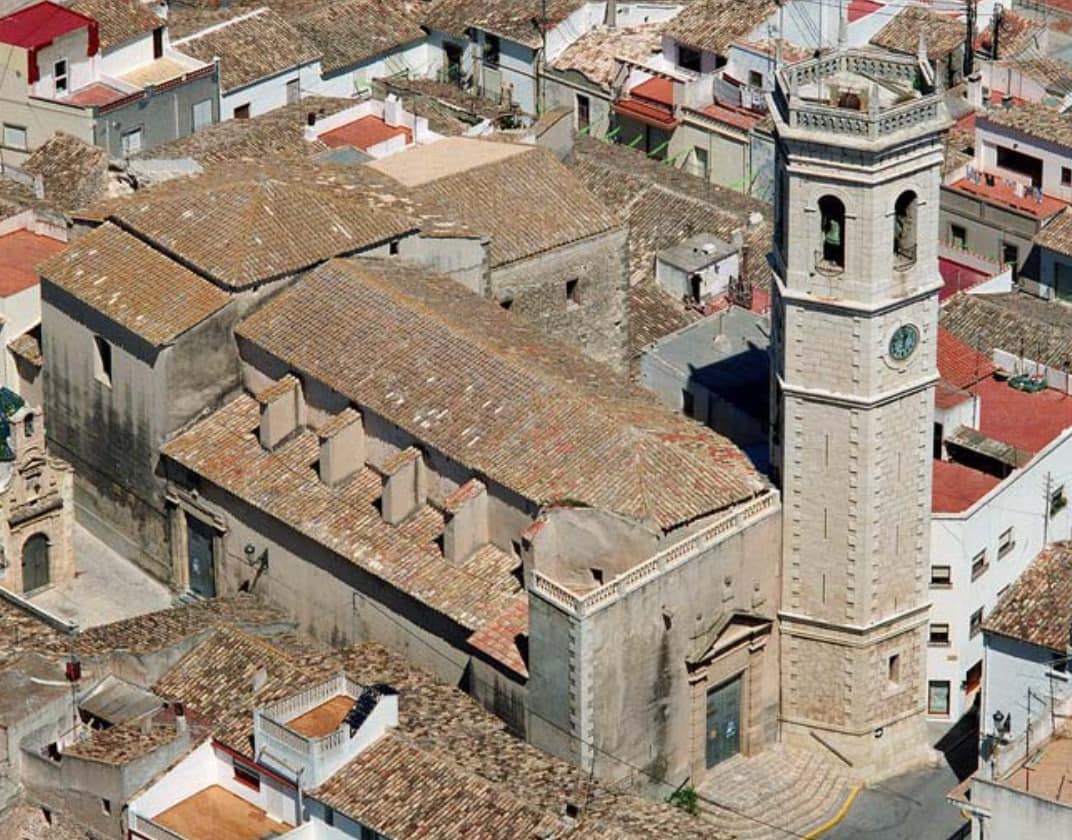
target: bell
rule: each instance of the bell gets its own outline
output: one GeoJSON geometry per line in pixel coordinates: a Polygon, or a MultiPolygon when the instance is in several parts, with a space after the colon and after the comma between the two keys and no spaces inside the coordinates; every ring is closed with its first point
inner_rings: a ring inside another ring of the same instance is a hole
{"type": "Polygon", "coordinates": [[[824,229],[824,242],[830,245],[837,246],[841,246],[841,227],[836,219],[829,219],[824,229]]]}

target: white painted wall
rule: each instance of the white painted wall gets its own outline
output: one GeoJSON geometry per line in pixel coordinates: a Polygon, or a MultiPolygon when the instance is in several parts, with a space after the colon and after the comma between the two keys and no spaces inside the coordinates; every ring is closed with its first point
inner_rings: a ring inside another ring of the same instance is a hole
{"type": "Polygon", "coordinates": [[[37,62],[39,73],[39,79],[32,87],[32,95],[44,98],[56,98],[55,80],[53,74],[55,62],[62,59],[68,62],[68,82],[67,91],[58,95],[62,97],[91,83],[97,78],[99,67],[99,55],[87,56],[88,42],[88,28],[69,33],[54,40],[52,44],[37,51],[37,62]]]}
{"type": "Polygon", "coordinates": [[[294,67],[282,72],[227,91],[221,91],[220,102],[220,122],[232,119],[235,108],[246,104],[250,104],[250,116],[255,117],[281,107],[287,104],[287,83],[297,79],[301,96],[308,96],[319,87],[321,79],[321,68],[319,60],[294,67]]]}
{"type": "MultiPolygon", "coordinates": [[[[1014,741],[1024,738],[1027,721],[1027,690],[1032,690],[1031,717],[1033,722],[1050,715],[1051,683],[1055,708],[1059,709],[1072,695],[1072,681],[1068,673],[1054,670],[1052,666],[1053,652],[1019,640],[988,633],[986,637],[983,704],[980,717],[980,733],[986,735],[995,733],[994,714],[1011,715],[1009,738],[1014,741]]],[[[1042,734],[1038,724],[1033,724],[1034,735],[1041,741],[1042,734]]]]}
{"type": "Polygon", "coordinates": [[[405,72],[413,78],[433,77],[440,64],[445,61],[440,43],[438,50],[431,49],[431,38],[415,42],[363,63],[329,75],[324,74],[314,84],[313,90],[317,95],[347,98],[355,96],[358,90],[370,88],[373,80],[405,72]]]}
{"type": "Polygon", "coordinates": [[[1072,430],[1066,430],[1033,458],[1029,464],[1009,477],[963,514],[933,514],[931,526],[931,564],[951,566],[952,588],[930,590],[932,606],[929,620],[933,623],[947,623],[950,627],[950,646],[928,648],[928,680],[948,680],[950,684],[950,721],[954,721],[966,711],[971,701],[959,687],[968,669],[983,658],[983,634],[969,637],[970,616],[982,606],[985,618],[995,606],[1001,593],[1016,580],[1044,546],[1044,530],[1047,543],[1072,537],[1072,506],[1067,506],[1046,522],[1046,473],[1054,477],[1053,486],[1067,484],[1067,492],[1072,495],[1072,430]],[[1015,546],[1005,557],[998,558],[999,536],[1011,526],[1014,530],[1015,546]],[[989,568],[973,581],[971,569],[972,559],[984,548],[987,552],[989,568]]]}
{"type": "Polygon", "coordinates": [[[154,60],[153,51],[153,38],[151,32],[145,36],[131,41],[102,53],[100,68],[102,74],[110,76],[120,76],[137,67],[150,63],[154,60]]]}
{"type": "MultiPolygon", "coordinates": [[[[0,348],[5,348],[10,342],[38,324],[41,319],[40,284],[35,285],[0,300],[0,315],[3,319],[0,329],[0,348]]],[[[19,378],[14,359],[10,353],[5,352],[2,373],[3,379],[0,384],[19,392],[19,378]]]]}
{"type": "Polygon", "coordinates": [[[1029,180],[1022,175],[997,167],[997,147],[1002,146],[1043,160],[1042,189],[1044,193],[1072,203],[1072,186],[1062,186],[1060,181],[1061,167],[1072,167],[1072,150],[1004,131],[1000,126],[977,124],[976,137],[975,166],[983,171],[998,174],[1027,184],[1029,180]]]}

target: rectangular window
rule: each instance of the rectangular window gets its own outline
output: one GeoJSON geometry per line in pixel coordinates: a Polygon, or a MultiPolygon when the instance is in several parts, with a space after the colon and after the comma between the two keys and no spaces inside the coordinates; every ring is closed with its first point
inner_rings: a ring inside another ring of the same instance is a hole
{"type": "Polygon", "coordinates": [[[1007,555],[1015,545],[1012,526],[1001,533],[999,537],[998,554],[999,559],[1007,555]]]}
{"type": "Polygon", "coordinates": [[[972,580],[975,579],[985,572],[988,566],[986,551],[984,550],[973,556],[971,568],[972,580]]]}
{"type": "Polygon", "coordinates": [[[234,766],[234,780],[256,791],[260,790],[261,780],[259,774],[239,763],[235,761],[234,766]]]}
{"type": "Polygon", "coordinates": [[[68,91],[68,67],[66,59],[62,59],[55,62],[53,70],[54,86],[57,93],[68,91]]]}
{"type": "Polygon", "coordinates": [[[99,336],[94,336],[93,339],[95,351],[94,359],[95,377],[98,381],[111,388],[112,382],[112,349],[110,344],[99,336]]]}
{"type": "Polygon", "coordinates": [[[929,633],[929,644],[933,646],[948,646],[950,643],[950,629],[948,623],[931,623],[929,633]]]}
{"type": "Polygon", "coordinates": [[[581,94],[576,94],[577,124],[578,131],[586,131],[590,126],[590,101],[589,97],[581,94]]]}
{"type": "Polygon", "coordinates": [[[250,105],[247,103],[242,105],[235,107],[233,111],[233,117],[236,119],[250,119],[250,105]]]}
{"type": "Polygon", "coordinates": [[[102,810],[105,815],[111,815],[112,809],[110,800],[106,798],[102,798],[102,810]]]}
{"type": "Polygon", "coordinates": [[[950,228],[950,236],[952,245],[960,249],[966,249],[966,229],[963,225],[952,224],[950,228]]]}
{"type": "Polygon", "coordinates": [[[24,151],[28,149],[27,129],[25,127],[13,125],[5,123],[3,126],[3,145],[8,148],[24,151]]]}
{"type": "Polygon", "coordinates": [[[969,635],[973,638],[979,634],[982,630],[983,612],[983,608],[979,608],[970,616],[969,631],[969,635]]]}
{"type": "Polygon", "coordinates": [[[162,58],[164,54],[164,27],[158,27],[153,30],[153,60],[162,58]]]}
{"type": "Polygon", "coordinates": [[[124,157],[128,157],[141,151],[143,147],[142,141],[143,137],[142,129],[138,128],[123,133],[121,139],[122,153],[124,157]]]}
{"type": "Polygon", "coordinates": [[[935,715],[948,715],[950,711],[950,685],[949,681],[930,681],[928,684],[928,714],[935,715]]]}
{"type": "Polygon", "coordinates": [[[1064,486],[1062,485],[1050,491],[1049,514],[1052,518],[1054,516],[1067,505],[1067,501],[1065,497],[1064,486]]]}
{"type": "Polygon", "coordinates": [[[693,174],[702,178],[707,179],[709,174],[709,159],[707,149],[694,145],[693,150],[694,170],[693,174]]]}
{"type": "Polygon", "coordinates": [[[484,60],[486,64],[496,66],[499,64],[501,55],[501,45],[499,37],[490,33],[485,35],[485,39],[484,60]]]}
{"type": "Polygon", "coordinates": [[[212,124],[212,103],[210,99],[206,99],[201,101],[194,103],[192,112],[193,114],[193,131],[196,132],[212,124]]]}
{"type": "Polygon", "coordinates": [[[891,684],[898,684],[900,681],[900,654],[893,654],[888,659],[888,679],[891,684]]]}
{"type": "Polygon", "coordinates": [[[566,282],[566,295],[567,305],[576,306],[580,305],[579,279],[574,278],[566,282]]]}
{"type": "Polygon", "coordinates": [[[1041,159],[1003,146],[997,146],[997,166],[1004,169],[1030,178],[1032,186],[1042,186],[1043,163],[1041,159]]]}
{"type": "Polygon", "coordinates": [[[758,71],[753,70],[749,72],[748,83],[750,87],[757,88],[763,88],[763,75],[758,71]]]}
{"type": "Polygon", "coordinates": [[[677,50],[678,62],[678,66],[683,69],[695,72],[701,72],[701,54],[698,50],[679,44],[677,50]]]}
{"type": "Polygon", "coordinates": [[[1061,167],[1061,186],[1072,186],[1072,168],[1066,167],[1061,167]]]}

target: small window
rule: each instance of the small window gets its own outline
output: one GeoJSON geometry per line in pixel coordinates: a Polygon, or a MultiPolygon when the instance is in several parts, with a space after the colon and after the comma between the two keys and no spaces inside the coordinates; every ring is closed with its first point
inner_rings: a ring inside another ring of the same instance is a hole
{"type": "Polygon", "coordinates": [[[110,800],[106,798],[102,798],[102,812],[106,815],[111,815],[112,809],[110,800]]]}
{"type": "Polygon", "coordinates": [[[507,298],[500,301],[500,305],[503,310],[509,311],[512,307],[514,302],[512,298],[507,298]]]}
{"type": "Polygon", "coordinates": [[[950,643],[950,629],[948,623],[931,623],[929,633],[929,644],[933,646],[948,646],[950,643]]]}
{"type": "Polygon", "coordinates": [[[604,571],[600,568],[591,568],[590,571],[593,580],[598,587],[604,584],[604,571]]]}
{"type": "Polygon", "coordinates": [[[966,229],[963,225],[953,224],[950,227],[950,236],[952,245],[957,248],[962,249],[966,249],[966,229]]]}
{"type": "Polygon", "coordinates": [[[1049,506],[1049,514],[1052,518],[1054,516],[1067,505],[1063,484],[1051,491],[1049,506]]]}
{"type": "Polygon", "coordinates": [[[25,127],[13,125],[5,123],[3,126],[3,145],[8,148],[23,151],[28,150],[27,130],[25,127]]]}
{"type": "Polygon", "coordinates": [[[295,78],[287,81],[285,87],[287,104],[293,104],[299,102],[301,97],[300,79],[295,78]]]}
{"type": "Polygon", "coordinates": [[[709,158],[707,149],[699,146],[693,146],[694,174],[698,177],[706,179],[709,177],[709,158]]]}
{"type": "Polygon", "coordinates": [[[27,413],[23,421],[23,432],[25,438],[30,438],[34,435],[35,429],[35,415],[32,413],[27,413]]]}
{"type": "Polygon", "coordinates": [[[763,88],[763,75],[759,71],[751,70],[749,72],[748,83],[750,87],[757,88],[763,88]]]}
{"type": "Polygon", "coordinates": [[[1061,186],[1072,186],[1072,168],[1066,167],[1061,167],[1061,186]]]}
{"type": "Polygon", "coordinates": [[[969,635],[973,638],[979,634],[982,630],[983,612],[983,608],[980,608],[973,613],[970,618],[969,629],[969,635]]]}
{"type": "Polygon", "coordinates": [[[898,684],[900,681],[900,654],[893,654],[888,659],[888,679],[891,684],[898,684]]]}
{"type": "Polygon", "coordinates": [[[501,54],[501,44],[498,36],[489,33],[485,35],[484,63],[494,66],[499,65],[501,54]]]}
{"type": "Polygon", "coordinates": [[[566,296],[567,304],[570,305],[576,306],[580,304],[579,284],[579,279],[574,278],[566,282],[566,296]]]}
{"type": "Polygon", "coordinates": [[[247,103],[242,105],[235,107],[233,111],[233,117],[236,119],[250,119],[250,104],[247,103]]]}
{"type": "Polygon", "coordinates": [[[935,715],[948,715],[950,711],[950,681],[930,681],[928,684],[928,714],[935,715]]]}
{"type": "Polygon", "coordinates": [[[389,255],[398,255],[400,245],[398,240],[392,240],[389,244],[389,255]]]}
{"type": "Polygon", "coordinates": [[[164,54],[164,27],[158,27],[153,30],[153,54],[154,60],[162,58],[164,54]]]}
{"type": "Polygon", "coordinates": [[[677,65],[683,69],[695,72],[701,72],[701,55],[700,51],[684,45],[678,45],[677,52],[678,58],[677,65]]]}
{"type": "Polygon", "coordinates": [[[97,380],[110,388],[112,384],[112,348],[110,344],[99,336],[93,337],[95,352],[95,376],[97,380]]]}
{"type": "Polygon", "coordinates": [[[589,97],[578,93],[576,96],[576,111],[577,127],[578,131],[586,131],[590,128],[591,110],[589,97]]]}
{"type": "Polygon", "coordinates": [[[241,764],[236,762],[234,765],[234,780],[256,791],[260,790],[261,779],[259,774],[241,764]]]}
{"type": "Polygon", "coordinates": [[[1007,555],[1015,545],[1012,526],[1001,533],[999,538],[998,553],[999,559],[1007,555]]]}
{"type": "Polygon", "coordinates": [[[66,60],[62,59],[54,63],[53,73],[55,90],[58,92],[66,92],[68,89],[68,66],[66,60]]]}
{"type": "Polygon", "coordinates": [[[121,137],[122,155],[126,157],[136,154],[142,150],[143,146],[143,133],[140,127],[123,133],[121,137]]]}
{"type": "Polygon", "coordinates": [[[975,579],[985,572],[988,567],[986,550],[982,550],[973,557],[971,568],[972,579],[975,579]]]}
{"type": "Polygon", "coordinates": [[[692,392],[688,390],[682,390],[682,413],[688,417],[694,417],[695,406],[694,401],[694,396],[692,392]]]}
{"type": "Polygon", "coordinates": [[[1007,584],[998,590],[997,596],[997,600],[999,603],[1009,590],[1012,584],[1007,584]]]}
{"type": "Polygon", "coordinates": [[[973,665],[965,672],[964,687],[965,694],[970,694],[977,690],[981,685],[982,671],[982,661],[980,660],[973,665]]]}
{"type": "Polygon", "coordinates": [[[1060,673],[1067,673],[1069,665],[1067,656],[1063,656],[1055,654],[1051,662],[1051,670],[1060,673]]]}

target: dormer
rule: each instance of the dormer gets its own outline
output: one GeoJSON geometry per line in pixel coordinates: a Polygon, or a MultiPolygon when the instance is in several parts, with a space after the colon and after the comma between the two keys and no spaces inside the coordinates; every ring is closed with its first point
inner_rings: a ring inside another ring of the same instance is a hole
{"type": "Polygon", "coordinates": [[[260,762],[275,769],[287,778],[300,779],[303,786],[310,789],[323,784],[339,769],[351,761],[398,723],[398,697],[395,689],[385,685],[362,686],[341,673],[324,682],[254,711],[254,746],[260,762]]]}

